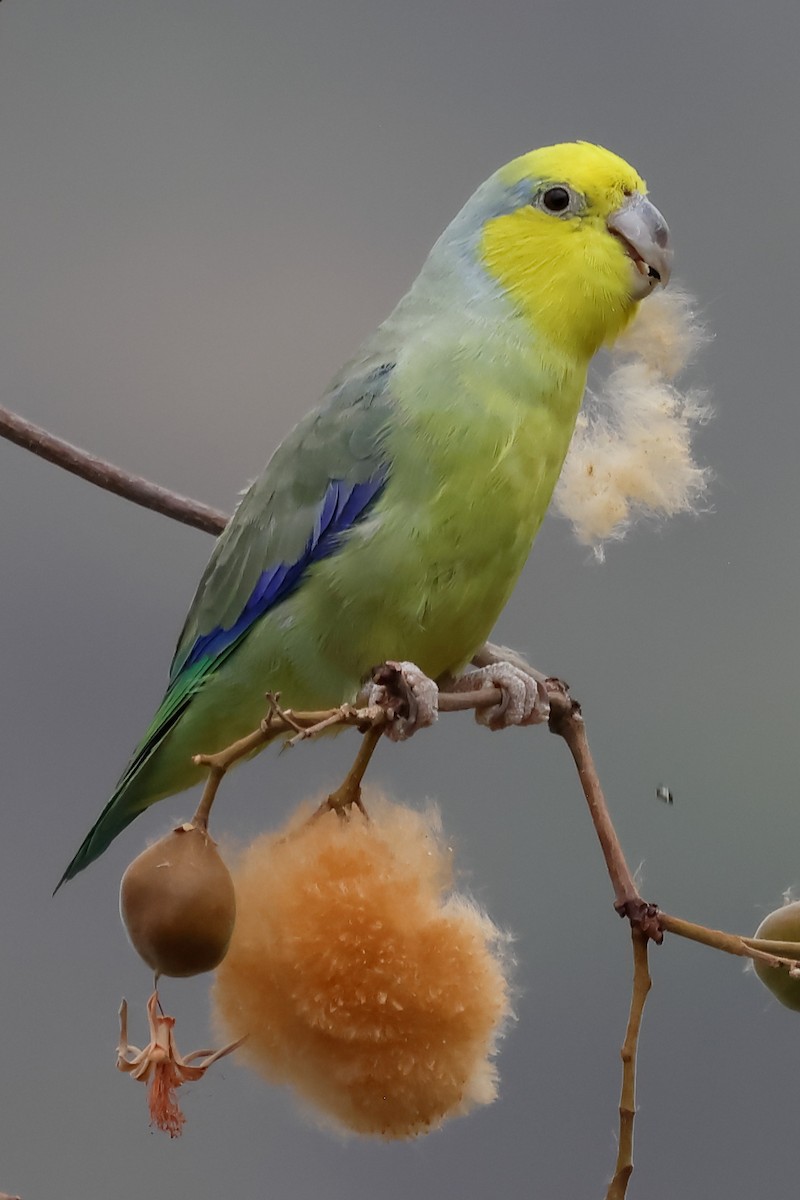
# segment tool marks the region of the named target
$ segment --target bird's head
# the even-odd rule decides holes
[[[495,174],[473,199],[478,208],[471,213],[481,227],[475,248],[482,266],[541,335],[569,352],[590,356],[604,343],[611,341],[627,326],[640,300],[669,278],[672,255],[666,221],[646,196],[646,183],[626,161],[597,145],[579,142],[545,147],[515,159]]]

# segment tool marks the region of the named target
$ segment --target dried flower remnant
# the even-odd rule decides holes
[[[135,1079],[148,1085],[148,1099],[151,1123],[174,1138],[181,1134],[186,1119],[177,1102],[175,1093],[182,1083],[199,1080],[213,1063],[231,1052],[241,1044],[242,1038],[219,1050],[197,1050],[184,1057],[178,1051],[174,1036],[175,1018],[161,1012],[158,992],[154,991],[147,1004],[150,1042],[142,1051],[129,1045],[127,1034],[127,1002],[123,999],[120,1009],[120,1037],[117,1059],[117,1069],[130,1074]]]
[[[218,969],[213,994],[218,1019],[228,1036],[248,1035],[241,1057],[273,1082],[285,1082],[342,1129],[385,1138],[415,1137],[496,1097],[497,1080],[493,1057],[510,1008],[503,958],[508,940],[466,897],[452,893],[450,850],[443,844],[435,813],[421,814],[371,794],[364,794],[369,820],[355,810],[347,821],[329,812],[309,822],[305,811],[295,815],[286,829],[254,841],[234,872],[237,895],[237,921],[228,955]]]

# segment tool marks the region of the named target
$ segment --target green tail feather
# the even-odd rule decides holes
[[[206,664],[200,662],[195,670],[185,677],[177,680],[167,693],[152,723],[118,783],[112,796],[66,869],[54,892],[80,872],[103,853],[114,839],[142,812],[152,804],[180,788],[167,788],[163,790],[147,789],[146,769],[155,754],[183,714],[201,682]],[[190,786],[190,781],[182,786]]]

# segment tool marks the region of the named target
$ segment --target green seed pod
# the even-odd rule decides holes
[[[120,892],[120,913],[132,945],[158,976],[187,977],[214,969],[224,958],[233,930],[235,915],[235,895],[232,879],[208,831],[185,823],[145,850],[129,865],[122,878]]]
[[[779,941],[800,943],[800,902],[794,902],[785,905],[771,913],[762,922],[754,935],[758,938]],[[800,1011],[800,979],[790,975],[786,969],[773,967],[766,963],[755,960],[754,965],[757,976],[783,1005],[795,1011]]]

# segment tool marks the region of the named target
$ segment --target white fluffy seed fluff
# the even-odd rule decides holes
[[[692,438],[697,428],[709,419],[710,411],[701,392],[678,389],[674,380],[709,336],[695,313],[693,298],[675,288],[655,294],[641,305],[635,320],[609,353],[609,370],[599,389],[589,389],[554,497],[554,510],[568,519],[579,542],[592,546],[597,557],[603,559],[605,542],[622,538],[636,521],[642,518],[661,520],[681,512],[697,512],[711,479],[709,470],[697,464],[693,456]]]

